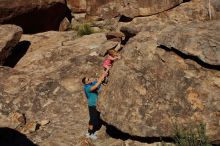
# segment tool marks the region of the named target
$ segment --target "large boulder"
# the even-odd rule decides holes
[[[85,134],[87,130],[88,118],[88,109],[85,97],[83,93],[83,86],[80,80],[85,76],[94,76],[94,77],[102,71],[101,66],[103,58],[95,56],[90,56],[91,53],[98,51],[102,44],[106,42],[106,37],[104,33],[94,34],[76,39],[76,33],[72,31],[66,32],[58,32],[48,31],[50,32],[40,33],[33,35],[22,35],[21,41],[29,41],[31,44],[25,55],[21,59],[14,68],[4,67],[0,67],[0,112],[3,116],[0,117],[9,117],[12,113],[17,112],[25,114],[27,121],[28,128],[32,133],[27,135],[32,141],[42,146],[49,146],[60,145],[67,146],[80,144],[81,139]],[[35,132],[33,132],[36,124],[28,124],[34,121],[41,121],[45,119],[51,121],[48,125],[40,127],[40,129]],[[24,126],[21,132],[28,133]],[[2,122],[0,119],[0,125],[5,125],[8,123]]]
[[[87,131],[87,127],[89,119],[87,103],[86,98],[83,92],[83,86],[80,80],[85,76],[90,76],[94,77],[102,71],[101,65],[104,58],[102,57],[90,55],[96,52],[98,52],[101,47],[106,44],[107,39],[104,33],[93,34],[79,38],[76,38],[76,33],[72,31],[64,32],[56,32],[50,31],[31,35],[22,35],[21,41],[29,41],[31,44],[25,55],[21,59],[14,68],[4,67],[0,67],[0,126],[5,126],[15,128],[26,135],[31,141],[40,146],[54,146],[58,145],[67,146],[73,145],[78,146],[88,145],[105,146],[125,145],[132,146],[136,145],[141,146],[149,146],[148,144],[144,144],[127,141],[123,141],[119,139],[114,139],[108,136],[104,127],[98,132],[98,141],[91,141],[84,136]],[[22,118],[25,114],[25,123]]]
[[[87,0],[67,0],[67,4],[70,9],[73,13],[85,13],[86,12],[87,4]]]
[[[3,0],[5,1],[1,1],[0,6],[1,15],[0,16],[0,23],[3,24],[15,24],[23,28],[25,34],[26,33],[33,33],[45,31],[50,30],[58,30],[59,28],[60,23],[67,14],[67,7],[65,3],[65,0],[31,0],[33,1],[27,0],[18,0],[14,1],[8,0]]]
[[[130,17],[143,16],[147,16],[159,13],[169,9],[173,8],[178,5],[182,3],[184,1],[182,0],[159,0],[161,1],[153,0],[142,0],[130,1],[128,0],[125,2],[124,3],[126,7],[121,10],[122,15]]]
[[[98,132],[98,140],[93,142],[86,140],[83,136],[87,132],[88,116],[88,111],[85,97],[82,89],[81,78],[85,76],[95,76],[103,70],[101,66],[103,59],[98,54],[100,51],[104,53],[106,48],[111,48],[115,46],[115,42],[107,39],[104,33],[94,34],[77,38],[76,33],[71,31],[67,32],[48,32],[31,35],[23,35],[21,41],[29,41],[31,44],[25,55],[21,59],[14,68],[0,67],[0,113],[2,114],[0,118],[9,117],[15,112],[25,114],[26,122],[50,120],[50,123],[45,126],[40,127],[37,131],[26,135],[35,143],[41,146],[54,146],[59,145],[66,146],[73,145],[78,146],[87,145],[108,146],[123,145],[134,146],[139,145],[148,146],[148,144],[131,141],[134,140],[144,141],[153,137],[159,139],[172,134],[173,126],[172,122],[187,124],[203,122],[207,124],[207,134],[211,141],[219,140],[219,96],[220,90],[219,71],[207,68],[190,59],[186,60],[171,51],[157,47],[158,37],[168,31],[171,27],[190,22],[194,20],[202,21],[209,20],[208,9],[201,4],[195,5],[196,0],[188,3],[184,3],[174,9],[149,17],[140,17],[134,18],[132,22],[127,22],[124,28],[120,29],[126,34],[125,44],[128,41],[122,51],[122,59],[115,63],[110,71],[110,80],[108,85],[102,88],[100,98],[100,102],[102,117],[109,124],[110,129],[106,129],[107,133],[116,138],[121,138],[124,140],[131,138],[129,141],[123,141],[110,138],[106,136],[105,129]],[[7,121],[0,120],[0,124],[7,124]],[[34,123],[29,127],[35,129]]]
[[[178,25],[191,24],[197,22],[199,22],[210,21],[209,10],[206,2],[202,0],[194,0],[184,3],[183,3],[176,7],[170,10],[159,13],[159,14],[146,17],[137,17],[132,20],[132,21],[124,23],[125,22],[121,22],[118,24],[118,28],[122,31],[131,35],[134,35],[142,31],[147,31],[155,33],[160,33],[165,28],[169,25]],[[213,9],[211,5],[211,9],[213,12]],[[213,20],[216,17],[212,17]]]
[[[212,0],[208,1],[200,0],[187,1],[181,0],[159,0],[161,1],[153,0],[122,0],[124,1],[118,0],[89,0],[81,2],[79,2],[75,0],[73,0],[75,3],[75,5],[80,5],[77,7],[80,7],[84,9],[86,5],[86,11],[88,16],[97,16],[103,18],[113,18],[118,16],[121,15],[132,18],[140,16],[147,16],[156,14],[167,11],[179,5],[179,4],[188,5],[187,3],[193,3],[193,5],[188,7],[188,8],[183,9],[182,13],[178,13],[178,14],[183,15],[187,14],[192,15],[198,15],[199,17],[203,17],[206,12],[212,20],[213,19],[219,18],[220,9],[220,5],[218,0]],[[204,9],[195,13],[191,10],[194,9],[199,9],[197,8]],[[77,8],[75,8],[75,11],[77,11]],[[201,6],[202,3],[202,8]]]
[[[77,0],[67,0],[68,5],[70,9],[74,12],[79,13],[86,12],[88,17],[89,16],[99,16],[97,17],[106,19],[109,18],[113,18],[117,16],[122,15],[129,17],[144,16],[155,14],[167,10],[176,6],[183,2],[183,0],[162,0],[158,2],[157,0],[123,0],[125,1],[117,0],[85,0],[81,1]]]
[[[176,27],[171,27],[166,31],[163,32],[159,38],[158,43],[158,45],[162,45],[165,46],[170,49],[177,49],[185,54],[197,57],[202,61],[208,64],[213,65],[220,65],[220,20],[216,20],[218,21],[212,21],[204,23],[195,24],[183,25]]]
[[[148,31],[139,33],[128,41],[122,53],[122,59],[114,64],[110,72],[109,84],[103,91],[102,97],[99,104],[101,105],[102,118],[108,123],[117,127],[122,131],[131,135],[145,137],[165,137],[173,135],[176,124],[185,126],[194,124],[205,123],[208,137],[211,142],[220,140],[220,128],[219,124],[220,116],[219,110],[220,81],[220,70],[215,68],[209,69],[203,64],[198,64],[193,58],[187,58],[187,60],[177,53],[162,48],[158,48],[157,42],[158,34],[153,35]],[[200,28],[198,24],[198,35],[203,32],[206,32],[210,26]],[[207,42],[211,39],[215,42],[211,33],[208,37],[204,38]],[[212,52],[212,50],[207,49],[206,52]],[[175,36],[169,41],[175,40]],[[191,29],[188,29],[188,33],[190,34]],[[218,38],[218,35],[214,37]]]
[[[22,28],[18,27],[20,26],[10,25],[0,25],[0,39],[1,37],[0,42],[0,65],[3,65],[7,57],[12,53],[12,49],[17,45],[23,33]]]

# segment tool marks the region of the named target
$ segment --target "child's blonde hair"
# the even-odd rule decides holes
[[[114,57],[118,55],[118,52],[116,50],[112,49],[110,50],[108,50],[107,53],[112,56]]]

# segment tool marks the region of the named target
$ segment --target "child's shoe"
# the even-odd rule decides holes
[[[86,135],[86,138],[90,138],[90,134],[88,132],[84,135]]]
[[[90,137],[92,140],[96,140],[97,138],[96,134],[94,133],[95,134],[91,134]]]

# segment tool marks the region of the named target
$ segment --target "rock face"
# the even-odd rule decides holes
[[[11,50],[17,45],[21,37],[23,31],[22,30],[20,27],[13,25],[0,25],[0,39],[1,37],[0,42],[0,65],[3,65],[5,61],[6,58],[11,54]]]
[[[32,121],[41,121],[46,119],[51,122],[30,135],[26,135],[34,142],[37,143],[41,146],[45,146],[64,145],[62,146],[78,145],[82,136],[84,136],[87,129],[88,115],[86,100],[82,90],[81,78],[87,75],[91,75],[94,76],[101,71],[102,58],[95,56],[90,56],[89,54],[96,51],[106,40],[105,34],[104,33],[87,36],[74,40],[76,34],[72,31],[68,32],[49,32],[32,35],[23,35],[21,41],[26,40],[30,41],[31,44],[26,54],[17,64],[13,69],[6,67],[0,67],[0,113],[7,116],[11,113],[17,111],[25,114],[27,120],[27,124],[21,132],[26,133],[33,132],[36,128],[36,124]]]
[[[100,51],[98,50],[107,42],[106,34],[102,33],[85,36],[81,38],[75,39],[76,34],[72,31],[68,32],[48,32],[31,35],[23,35],[20,41],[30,41],[31,44],[25,55],[17,64],[14,68],[0,67],[0,125],[14,128],[22,126],[21,128],[17,128],[21,133],[25,133],[30,140],[40,146],[55,146],[57,145],[68,146],[72,145],[77,146],[88,145],[88,139],[84,139],[84,136],[87,131],[88,117],[88,113],[86,99],[83,93],[81,81],[82,77],[87,76],[96,76],[96,74],[102,71],[101,65],[104,58],[102,57],[90,55],[92,53]],[[96,146],[119,146],[123,145],[134,146],[156,146],[156,144],[152,145],[137,143],[130,141],[126,142],[110,138],[104,130],[99,131],[99,140],[95,141],[89,141],[90,144]],[[25,121],[24,123],[19,113],[25,114]]]
[[[74,31],[62,32],[55,32],[51,31],[32,35],[22,35],[21,42],[29,42],[27,52],[13,68],[0,66],[0,125],[7,125],[11,121],[12,127],[26,134],[29,139],[40,146],[80,146],[84,145],[107,146],[157,146],[132,140],[158,138],[173,135],[173,122],[184,125],[202,122],[206,123],[207,133],[211,142],[220,140],[220,110],[219,106],[220,84],[220,73],[218,68],[219,33],[213,29],[219,30],[219,21],[206,22],[209,18],[207,3],[198,0],[194,0],[167,11],[148,17],[139,17],[128,20],[132,22],[120,22],[115,25],[116,30],[122,30],[125,35],[115,32],[94,34],[78,38]],[[115,126],[121,130],[130,134],[122,135],[121,139],[126,141],[110,138],[106,133],[117,139],[121,133],[110,132],[114,127],[110,129],[101,129],[98,140],[93,142],[83,137],[87,131],[88,117],[88,110],[81,82],[83,76],[97,76],[103,69],[101,65],[104,58],[99,56],[105,54],[107,50],[118,46],[118,40],[123,40],[122,59],[114,63],[113,67],[110,71],[110,80],[107,86],[102,87],[99,104],[102,117],[107,123]],[[145,4],[140,1],[118,1],[97,1],[86,1],[86,11],[92,10],[90,14],[99,15],[111,17],[126,14],[127,10],[131,10],[128,17],[139,16],[140,12],[138,5],[148,8]],[[204,62],[215,67],[209,69],[203,64],[198,63],[195,58],[199,58]],[[202,44],[193,42],[192,38],[206,46],[205,51],[197,51]],[[115,11],[115,4],[117,8],[123,6],[119,11],[108,13],[108,6]],[[185,56],[197,56],[195,57],[185,57],[170,48],[174,47]],[[157,48],[163,43],[168,48]],[[157,4],[146,1],[152,7]],[[79,7],[78,12],[85,11]],[[76,0],[76,5],[81,5]],[[150,11],[156,10],[156,6]],[[209,27],[212,23],[213,28]],[[213,58],[209,57],[213,54]]]
[[[113,18],[120,15],[124,15],[128,17],[144,16],[149,15],[155,14],[169,9],[174,7],[182,3],[182,0],[162,0],[158,2],[157,0],[112,0],[82,0],[84,1],[76,0],[67,0],[67,2],[72,11],[77,13],[81,13],[86,12],[88,16],[97,16],[101,18],[107,19],[108,18]]]
[[[212,9],[211,10],[211,17],[218,18],[220,18],[220,1],[218,0],[211,0],[210,3],[210,5],[214,8]]]
[[[0,23],[3,24],[15,24],[23,28],[25,34],[26,33],[33,33],[45,31],[50,30],[58,30],[59,28],[60,23],[63,19],[65,16],[67,12],[67,7],[65,3],[65,0],[31,0],[33,1],[27,0],[19,0],[13,1],[9,0],[5,0],[0,2],[0,12],[1,10]]]
[[[67,0],[67,4],[70,9],[73,13],[85,13],[86,12],[87,4],[87,0]]]
[[[204,62],[213,65],[220,65],[220,22],[219,20],[217,21],[213,21],[206,23],[183,25],[175,28],[171,27],[169,31],[168,29],[167,31],[162,33],[158,41],[158,45],[163,45],[169,48],[177,48],[177,49],[185,54],[195,56],[199,58]]]
[[[219,110],[220,80],[220,73],[218,69],[208,69],[198,64],[195,60],[190,58],[186,60],[174,52],[167,51],[166,49],[158,48],[157,42],[158,34],[147,31],[139,33],[128,41],[122,53],[122,60],[115,63],[110,73],[110,81],[107,87],[103,91],[102,97],[100,101],[102,116],[105,121],[132,135],[136,135],[144,137],[158,137],[169,136],[173,133],[174,123],[180,124],[206,123],[207,134],[212,142],[215,141],[220,140],[220,128],[219,124],[220,116]],[[192,36],[192,39],[195,39],[195,43],[200,42],[216,42],[216,48],[206,48],[211,52],[214,50],[218,50],[219,42],[218,35],[214,36],[210,35],[205,37],[204,36],[210,28],[210,23],[206,23],[202,28],[200,24],[189,26],[185,29],[189,34],[197,32],[197,36]],[[177,49],[188,44],[192,47],[187,39],[183,39],[182,46],[179,40],[179,46],[176,46]],[[167,41],[175,45],[176,36],[171,36]],[[211,63],[217,63],[217,51],[211,55],[214,61]],[[182,39],[184,35],[182,31],[178,31],[178,34]],[[219,25],[219,22],[210,22],[215,26]],[[164,28],[162,31],[166,32],[168,28]],[[204,59],[205,62],[210,60]]]
[[[155,0],[141,0],[131,1],[127,0],[123,2],[127,8],[123,9],[122,12],[123,15],[131,17],[140,16],[144,16],[156,14],[161,12],[172,8],[178,5],[184,1],[182,0],[163,0],[159,1]]]

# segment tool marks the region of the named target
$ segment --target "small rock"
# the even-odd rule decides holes
[[[44,126],[50,123],[50,121],[48,120],[42,120],[39,124],[42,126]]]
[[[11,121],[12,128],[15,128],[20,127],[25,125],[26,121],[25,115],[17,112],[13,112],[15,113],[10,113],[8,118],[9,118],[10,123]]]
[[[92,30],[95,32],[100,32],[102,30],[98,27],[92,27]]]
[[[65,31],[69,29],[71,24],[70,25],[70,21],[65,17],[60,24],[59,29],[59,31]]]
[[[22,35],[23,31],[21,27],[14,25],[1,25],[0,28],[0,37],[1,35],[0,44],[0,65],[3,65],[7,57],[11,54],[13,49],[18,43]]]
[[[92,56],[98,56],[98,53],[97,52],[93,52],[88,55]]]
[[[107,40],[109,40],[117,38],[121,38],[121,39],[125,37],[125,35],[121,32],[108,32],[106,35]]]
[[[40,126],[37,122],[33,121],[32,122],[28,122],[22,129],[21,132],[24,134],[28,134],[34,132],[38,129],[39,129],[39,125]]]

